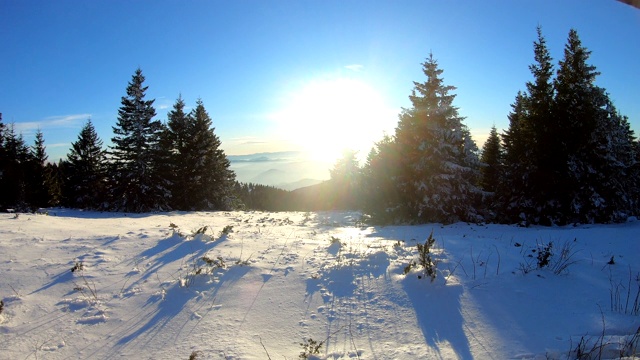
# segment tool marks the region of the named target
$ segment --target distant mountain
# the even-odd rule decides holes
[[[288,172],[277,169],[270,169],[265,171],[250,179],[250,183],[272,186],[285,190],[293,190],[321,183],[323,180],[305,178],[295,181],[289,181],[293,177]]]
[[[252,178],[250,182],[258,184],[267,185],[274,185],[282,183],[283,178],[286,178],[287,172],[282,170],[274,169],[270,169],[263,172]]]
[[[282,184],[277,185],[276,187],[286,190],[294,190],[319,184],[320,183],[324,181],[325,180],[309,179],[302,179],[300,180],[292,183]]]
[[[230,167],[236,174],[236,179],[241,182],[258,184],[272,186],[287,190],[294,190],[299,188],[317,184],[329,178],[329,171],[331,164],[311,158],[307,153],[299,151],[288,151],[284,152],[259,153],[243,155],[228,155],[227,158],[231,161]]]
[[[286,161],[297,160],[306,158],[306,154],[304,152],[296,151],[287,151],[283,152],[270,152],[258,153],[242,155],[226,155],[230,162],[256,162],[279,161]]]

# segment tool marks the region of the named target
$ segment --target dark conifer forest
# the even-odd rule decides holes
[[[180,210],[186,211],[235,209],[282,211],[358,210],[372,223],[488,222],[553,225],[620,222],[638,214],[640,209],[640,146],[626,116],[618,112],[609,93],[595,83],[600,72],[589,61],[591,53],[582,43],[576,31],[570,30],[562,55],[555,62],[539,27],[529,68],[532,77],[514,97],[508,117],[508,128],[501,131],[494,126],[482,149],[478,148],[455,104],[456,87],[445,82],[445,73],[433,54],[429,54],[422,65],[424,78],[415,81],[409,97],[411,106],[402,110],[394,133],[383,137],[372,148],[363,164],[359,163],[355,152],[347,150],[330,171],[330,181],[290,192],[266,185],[238,183],[214,127],[212,118],[200,99],[189,113],[180,95],[164,121],[157,118],[153,99],[146,99],[147,84],[141,69],[136,70],[126,87],[113,129],[112,145],[105,148],[91,121],[87,120],[65,158],[55,163],[48,162],[44,133],[38,131],[33,145],[29,146],[11,123],[5,124],[0,117],[0,208],[28,211],[57,206],[105,211],[141,212]]]

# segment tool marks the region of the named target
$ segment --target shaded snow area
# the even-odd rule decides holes
[[[190,359],[295,359],[301,357],[328,359],[523,359],[616,358],[637,352],[640,322],[638,300],[640,265],[640,221],[611,225],[588,225],[547,228],[465,224],[373,227],[361,224],[359,213],[304,213],[216,212],[138,214],[104,213],[49,209],[49,215],[21,214],[0,214],[0,298],[4,301],[0,318],[0,359]],[[435,243],[420,258],[416,244],[423,244],[432,232]],[[424,266],[436,272],[433,282]]]

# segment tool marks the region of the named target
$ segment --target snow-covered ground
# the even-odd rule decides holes
[[[105,358],[168,359],[296,359],[315,342],[321,344],[317,358],[386,359],[546,359],[577,358],[577,350],[602,358],[618,358],[629,344],[638,345],[640,318],[637,307],[640,267],[640,220],[622,224],[523,228],[514,226],[469,224],[371,227],[361,224],[359,213],[300,213],[214,212],[139,214],[104,213],[50,209],[48,215],[22,214],[0,214],[0,297],[4,304],[0,317],[0,359],[101,359]],[[418,263],[405,275],[405,267],[418,258],[416,243],[424,243],[431,232],[436,241],[430,253],[438,271],[432,283]],[[551,241],[550,264],[538,270],[538,254]],[[568,267],[562,271],[562,248]],[[204,234],[195,233],[206,226]]]

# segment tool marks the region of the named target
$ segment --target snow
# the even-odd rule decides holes
[[[579,348],[595,357],[618,358],[640,326],[640,316],[632,310],[640,284],[640,221],[621,224],[523,228],[514,226],[465,224],[373,227],[361,224],[358,212],[293,213],[235,212],[184,212],[132,214],[49,209],[47,214],[0,214],[0,298],[5,303],[0,318],[0,359],[93,359],[112,358],[185,359],[196,353],[198,359],[295,359],[312,340],[322,344],[316,358],[327,359],[547,359],[576,358]],[[436,242],[431,254],[438,266],[435,282],[425,279],[419,266],[404,274],[405,267],[417,257],[416,243],[423,243],[432,231]],[[537,269],[538,250],[553,241],[551,266]],[[566,249],[567,268],[562,271],[557,266],[562,248]],[[194,233],[206,226],[205,233]]]

